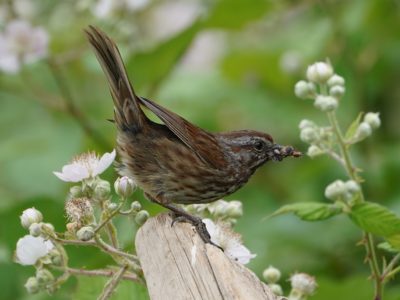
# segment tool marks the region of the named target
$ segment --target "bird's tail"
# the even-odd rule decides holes
[[[117,126],[122,130],[140,131],[143,127],[146,117],[140,107],[138,97],[135,93],[131,85],[123,62],[119,51],[116,45],[104,32],[93,26],[89,26],[85,31],[86,35],[107,78],[110,90],[114,103],[114,116]]]

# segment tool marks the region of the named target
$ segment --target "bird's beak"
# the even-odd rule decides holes
[[[291,146],[283,146],[279,144],[274,144],[270,149],[268,155],[270,159],[276,161],[280,161],[287,157],[298,157],[302,156],[302,152],[297,151]]]

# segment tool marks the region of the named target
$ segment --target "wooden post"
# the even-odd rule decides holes
[[[150,297],[153,300],[208,299],[216,300],[223,299],[233,299],[254,300],[261,299],[276,300],[284,298],[275,296],[265,284],[259,280],[255,274],[242,265],[230,259],[218,248],[203,242],[190,224],[177,222],[171,227],[171,217],[165,213],[149,219],[139,230],[136,236],[136,248],[145,276]]]

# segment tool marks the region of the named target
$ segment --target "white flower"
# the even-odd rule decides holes
[[[343,86],[345,85],[345,81],[344,78],[336,74],[335,73],[332,77],[331,76],[327,82],[327,83],[329,87],[338,86]]]
[[[222,248],[227,256],[242,264],[246,264],[257,255],[253,254],[243,245],[241,243],[239,235],[234,233],[227,227],[216,225],[212,220],[208,219],[203,219],[207,229],[211,237],[211,241]]]
[[[16,250],[16,261],[22,265],[33,265],[41,258],[47,255],[50,250],[54,248],[54,246],[51,241],[46,241],[41,237],[34,237],[30,235],[26,235],[18,240]]]
[[[313,64],[309,66],[308,66],[306,75],[308,80],[312,82],[322,84],[326,83],[329,78],[333,75],[333,70],[331,65],[324,62],[317,62]]]
[[[64,181],[69,182],[78,182],[88,178],[92,178],[102,173],[111,165],[115,158],[116,154],[115,149],[110,153],[106,153],[100,158],[93,152],[85,153],[75,158],[70,164],[63,166],[62,172],[53,172],[58,178]]]
[[[28,229],[33,223],[40,223],[43,219],[41,212],[32,207],[33,208],[29,208],[23,211],[22,215],[20,216],[21,224],[24,228]]]
[[[336,180],[327,186],[325,190],[325,197],[332,200],[336,200],[340,197],[344,196],[345,195],[347,191],[345,183],[341,180]]]
[[[290,279],[291,285],[293,290],[295,290],[303,295],[308,296],[312,295],[317,287],[317,282],[316,284],[315,278],[305,273],[297,273],[293,275],[292,275]]]
[[[10,73],[16,73],[20,68],[22,63],[31,63],[43,58],[47,55],[49,38],[47,32],[41,27],[33,27],[28,22],[21,20],[15,20],[8,23],[3,33],[0,33],[0,70]]]
[[[327,112],[335,110],[338,106],[338,100],[335,98],[331,96],[318,95],[315,100],[314,105],[316,108],[324,112]]]
[[[376,129],[380,127],[381,123],[380,116],[379,118],[379,113],[368,112],[364,117],[364,122],[368,123],[372,129]]]
[[[310,82],[307,82],[303,80],[301,80],[295,84],[295,87],[294,92],[297,97],[303,99],[311,99],[315,98],[316,94],[316,91],[314,83]]]
[[[357,141],[360,141],[366,138],[372,134],[372,129],[370,124],[364,121],[360,123],[354,135],[354,139]]]
[[[315,145],[311,145],[308,149],[307,154],[309,157],[313,158],[320,155],[325,153],[324,150],[323,150],[319,147]]]

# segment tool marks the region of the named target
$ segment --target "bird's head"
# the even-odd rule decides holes
[[[290,146],[284,146],[274,143],[273,138],[268,134],[261,132],[249,130],[240,130],[242,131],[237,131],[219,134],[219,139],[234,159],[234,160],[239,162],[242,166],[246,166],[249,170],[255,170],[269,160],[280,161],[284,158],[290,156],[296,157],[301,156],[300,152],[296,151]]]

